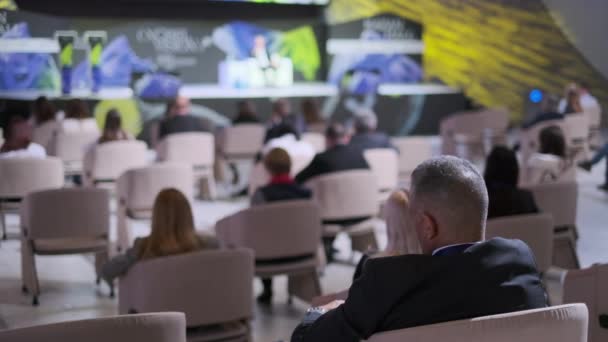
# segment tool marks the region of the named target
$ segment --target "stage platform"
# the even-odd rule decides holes
[[[213,99],[248,99],[271,98],[281,98],[332,97],[340,95],[338,87],[331,84],[319,82],[308,82],[306,83],[296,83],[288,87],[275,87],[253,88],[244,89],[223,87],[216,84],[184,84],[179,93],[194,100]],[[34,90],[22,91],[0,91],[0,99],[29,101],[43,95],[50,99],[65,100],[76,98],[88,100],[129,99],[134,97],[133,89],[126,87],[113,87],[111,88],[103,88],[97,93],[82,89],[75,90],[69,95],[64,95],[56,91],[38,91]],[[460,92],[458,89],[444,85],[432,84],[381,84],[378,89],[378,95],[385,96],[437,95],[456,94]]]

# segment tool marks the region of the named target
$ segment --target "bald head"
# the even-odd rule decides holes
[[[483,178],[471,163],[459,158],[448,156],[441,156],[427,161],[418,166],[412,174],[410,217],[416,227],[422,248],[424,253],[429,254],[434,250],[447,245],[479,241],[484,238],[488,206],[488,195]]]

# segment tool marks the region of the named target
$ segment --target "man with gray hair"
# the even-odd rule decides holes
[[[292,341],[355,341],[365,340],[375,333],[449,321],[502,313],[546,307],[546,296],[531,250],[523,241],[498,238],[484,241],[488,201],[488,196],[483,178],[470,162],[454,157],[443,156],[423,162],[413,173],[406,228],[415,230],[422,249],[422,255],[406,255],[368,259],[361,274],[351,287],[346,301],[335,301],[323,306],[309,309],[303,321],[292,334]]]
[[[389,136],[382,132],[377,132],[377,124],[378,120],[376,114],[372,111],[368,109],[363,109],[358,112],[354,123],[355,129],[355,134],[352,138],[350,144],[362,150],[377,148],[395,148],[391,143]]]

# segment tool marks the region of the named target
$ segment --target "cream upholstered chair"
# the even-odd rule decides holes
[[[393,145],[399,149],[399,177],[403,180],[408,179],[416,167],[423,162],[429,159],[433,156],[433,148],[431,139],[427,137],[395,137],[391,139]]]
[[[77,175],[82,173],[83,161],[86,150],[99,138],[99,131],[67,131],[59,130],[50,149],[49,154],[56,156],[64,162],[65,174],[68,175]]]
[[[337,172],[315,177],[307,182],[307,186],[312,190],[314,199],[317,203],[321,211],[321,218],[324,222],[323,237],[335,237],[340,231],[344,231],[351,237],[351,246],[353,251],[366,252],[371,249],[377,249],[377,242],[374,230],[374,217],[379,213],[379,203],[377,199],[377,188],[375,175],[369,170],[352,170],[348,171]],[[359,223],[346,227],[331,223],[356,218],[370,218]]]
[[[64,182],[63,165],[59,159],[50,157],[44,159],[30,158],[22,158],[0,159],[0,223],[2,226],[3,239],[7,239],[5,214],[9,212],[16,212],[19,208],[19,204],[22,198],[27,194],[31,192],[47,189],[59,188],[63,186]]]
[[[116,184],[116,192],[118,201],[117,218],[117,232],[118,240],[117,242],[119,250],[126,249],[131,243],[133,239],[132,232],[128,223],[128,219],[147,219],[151,218],[154,201],[158,193],[165,188],[174,188],[182,192],[188,199],[192,199],[194,186],[192,169],[189,165],[173,163],[163,163],[146,167],[128,170],[119,177]]]
[[[486,228],[486,239],[497,237],[501,237],[511,239],[519,239],[526,243],[530,248],[534,254],[539,271],[544,272],[552,265],[553,259],[553,220],[551,214],[535,214],[531,215],[518,215],[488,220]]]
[[[521,158],[520,163],[522,166],[520,174],[520,179],[525,183],[529,179],[534,178],[529,174],[528,166],[527,168],[528,162],[534,153],[538,153],[540,149],[539,133],[547,127],[556,126],[563,130],[567,140],[567,134],[568,130],[566,125],[565,120],[549,120],[537,124],[527,129],[520,130],[519,136],[521,151]]]
[[[206,194],[209,198],[214,199],[216,196],[216,187],[214,175],[215,147],[215,139],[212,133],[198,132],[188,132],[167,135],[157,146],[158,157],[160,161],[183,163],[191,165],[194,172],[194,177],[205,181],[201,192]]]
[[[40,288],[36,270],[35,255],[53,255],[95,253],[97,258],[95,263],[98,279],[101,266],[108,260],[110,211],[109,206],[109,194],[107,190],[92,188],[64,188],[66,189],[47,190],[31,193],[25,196],[21,209],[21,231],[22,278],[24,291],[29,291],[33,297],[33,304],[37,306]]]
[[[587,305],[589,312],[589,342],[599,342],[608,341],[608,294],[605,292],[608,287],[608,264],[598,264],[586,269],[568,271],[565,277],[563,287],[563,303],[569,303],[582,302]]]
[[[265,126],[261,124],[239,124],[226,128],[224,132],[223,152],[227,160],[231,161],[238,159],[252,159],[262,148],[266,130]]]
[[[263,278],[283,274],[289,276],[288,287],[288,293],[290,297],[295,296],[307,301],[321,294],[321,290],[318,275],[316,270],[318,265],[317,254],[321,236],[321,221],[318,208],[315,203],[309,200],[293,200],[261,205],[246,209],[219,221],[216,225],[216,231],[222,245],[228,247],[240,247],[251,248],[255,254],[256,264],[255,275]],[[288,261],[277,262],[276,259],[293,259]]]
[[[326,148],[326,143],[324,134],[311,132],[307,132],[302,134],[301,139],[302,140],[307,142],[311,144],[314,148],[317,153],[323,152]]]
[[[34,128],[32,142],[36,143],[44,147],[47,151],[47,153],[50,152],[51,147],[54,140],[59,130],[60,122],[55,120],[50,120],[39,125]]]
[[[570,183],[557,183],[541,184],[529,187],[528,188],[533,194],[536,202],[541,212],[548,213],[553,216],[555,229],[554,234],[554,251],[553,256],[554,260],[553,265],[565,268],[572,268],[572,266],[578,265],[578,259],[576,256],[576,241],[578,238],[578,233],[576,225],[578,202],[578,185],[575,181]]]
[[[459,342],[511,342],[515,341],[522,342],[552,342],[556,341],[573,342],[587,342],[588,311],[584,304],[571,304],[566,305],[509,313],[455,321],[375,334],[367,341],[372,342],[400,342],[405,341],[428,342],[444,341]]]
[[[588,116],[583,113],[576,113],[574,114],[569,114],[565,116],[565,124],[567,131],[567,136],[568,154],[570,159],[576,161],[586,160],[589,159],[589,142],[590,128]]]
[[[602,120],[602,109],[598,106],[593,106],[595,107],[585,109],[584,114],[587,116],[589,125],[589,146],[596,148],[602,146],[601,124]]]
[[[110,183],[115,182],[121,174],[129,169],[146,166],[147,162],[147,148],[144,142],[133,140],[119,140],[95,145],[93,148],[89,149],[85,155],[83,166],[84,172],[84,184],[90,186],[94,186],[100,183]]]
[[[8,330],[0,330],[0,340],[14,342],[52,341],[73,342],[80,342],[84,341],[91,342],[132,342],[136,341],[157,342],[186,342],[186,319],[184,314],[175,312],[158,313],[131,315],[108,317],[65,322]]]
[[[249,322],[253,313],[253,294],[252,285],[254,270],[254,259],[252,250],[239,249],[237,250],[210,250],[172,256],[155,258],[138,262],[119,281],[119,310],[121,314],[163,311],[176,311],[185,313],[189,330],[189,341],[241,341],[248,340],[249,330]]]
[[[364,156],[369,165],[371,170],[374,174],[379,193],[381,194],[380,198],[384,200],[393,189],[397,188],[399,179],[399,153],[391,148],[378,148],[374,149],[368,149],[364,151]]]

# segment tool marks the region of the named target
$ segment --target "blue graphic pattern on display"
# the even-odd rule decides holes
[[[50,54],[44,53],[0,53],[0,90],[18,91],[25,90],[55,90],[59,89],[59,73],[54,60]],[[29,38],[31,37],[27,23],[18,23],[2,35],[1,39],[8,39]]]

